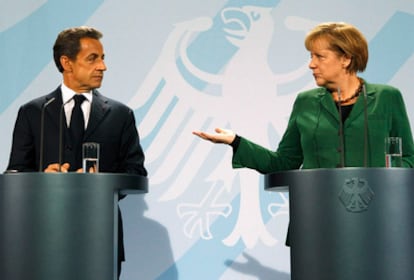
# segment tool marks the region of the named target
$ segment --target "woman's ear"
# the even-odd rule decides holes
[[[350,66],[352,59],[352,57],[348,57],[344,55],[343,57],[342,55],[342,66],[344,69],[348,69],[349,65]]]

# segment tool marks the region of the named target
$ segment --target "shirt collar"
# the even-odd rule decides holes
[[[62,82],[61,87],[62,94],[62,98],[63,104],[65,104],[71,100],[75,94],[77,94],[76,92],[69,88]],[[91,104],[92,100],[92,91],[88,91],[90,92],[86,92],[82,93],[85,97]]]

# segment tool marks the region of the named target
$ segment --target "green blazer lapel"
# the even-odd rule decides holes
[[[345,123],[350,123],[352,122],[359,117],[360,117],[360,115],[364,113],[364,109],[366,105],[367,109],[374,100],[375,100],[375,95],[374,97],[375,90],[371,87],[366,85],[366,86],[367,101],[365,105],[364,94],[362,92],[357,101],[352,109],[350,114],[348,118]]]
[[[86,131],[85,132],[85,139],[90,136],[99,124],[101,123],[105,116],[110,110],[107,99],[106,99],[96,91],[94,89],[93,93],[93,97],[89,119]]]
[[[321,106],[339,122],[339,117],[338,110],[331,96],[327,90],[325,89],[324,89],[319,92]]]

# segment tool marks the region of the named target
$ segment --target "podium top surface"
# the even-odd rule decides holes
[[[63,186],[66,185],[102,185],[102,187],[108,187],[123,194],[144,193],[148,193],[148,178],[140,175],[123,173],[53,173],[31,172],[20,172],[16,173],[8,173],[0,175],[0,186],[5,185],[26,185],[30,183],[31,185],[48,184]]]
[[[331,180],[344,177],[372,177],[383,178],[392,176],[395,177],[412,177],[414,174],[414,169],[410,168],[384,168],[348,167],[343,168],[331,168],[309,169],[302,169],[283,171],[268,174],[264,175],[264,189],[268,191],[286,192],[289,191],[289,186],[298,182],[307,182],[309,183],[316,180]]]

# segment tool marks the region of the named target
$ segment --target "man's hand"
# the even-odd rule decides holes
[[[69,163],[65,163],[61,165],[61,168],[59,168],[59,164],[57,163],[52,163],[54,164],[49,164],[45,170],[44,171],[44,172],[49,173],[53,173],[60,172],[67,173],[70,167],[70,165]]]
[[[95,164],[94,166],[91,166],[88,171],[88,172],[85,173],[97,173],[97,168]],[[83,170],[81,167],[80,172],[83,172]],[[80,170],[76,171],[79,172],[79,171]]]

